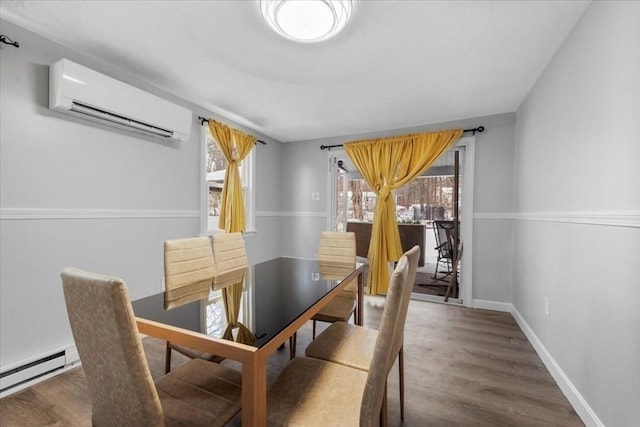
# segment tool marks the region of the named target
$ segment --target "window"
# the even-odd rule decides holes
[[[398,223],[416,223],[430,224],[433,220],[452,219],[453,215],[453,175],[445,176],[422,176],[403,187],[394,191],[394,198],[396,206],[396,215]],[[377,196],[363,179],[354,174],[339,174],[337,178],[337,211],[336,220],[337,230],[341,231],[345,230],[344,223],[346,212],[346,221],[361,221],[372,222]]]
[[[204,166],[203,223],[204,233],[219,232],[218,224],[222,198],[222,190],[226,172],[227,162],[207,127],[202,126],[204,154]],[[245,203],[245,233],[255,231],[254,188],[254,178],[255,148],[241,163],[239,168],[242,181],[243,194]]]

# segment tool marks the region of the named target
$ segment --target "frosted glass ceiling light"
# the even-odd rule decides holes
[[[317,42],[329,39],[339,33],[345,26],[351,16],[352,8],[352,0],[260,0],[261,11],[265,20],[274,31],[284,37],[298,42],[307,43]]]

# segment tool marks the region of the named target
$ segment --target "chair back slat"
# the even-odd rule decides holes
[[[243,237],[241,232],[236,232],[232,233],[218,233],[213,235],[212,240],[212,244],[217,275],[214,278],[214,289],[221,289],[242,283],[244,279],[245,271],[248,266],[248,261]]]
[[[216,273],[211,244],[211,239],[206,237],[189,238],[168,240],[164,242],[165,301],[166,308],[186,303],[206,296],[211,288],[213,279]]]
[[[328,270],[328,265],[334,264],[347,265],[354,265],[356,260],[356,241],[354,232],[339,232],[321,231],[318,253],[318,257],[321,266]],[[352,280],[339,294],[355,297],[356,285],[355,280]]]
[[[356,248],[355,233],[351,232],[333,232],[326,231],[321,232],[319,245],[318,258],[321,261],[343,263],[351,263],[355,262],[356,256]]]
[[[233,233],[220,233],[212,235],[214,259],[216,266],[217,275],[222,275],[231,271],[242,269],[248,267],[248,261],[244,241],[241,233],[237,232]]]
[[[123,426],[128,425],[151,426],[164,425],[163,413],[159,398],[149,370],[138,332],[125,283],[120,279],[91,273],[76,269],[65,268],[61,275],[68,316],[75,342],[88,383],[92,401],[92,423],[97,426]]]

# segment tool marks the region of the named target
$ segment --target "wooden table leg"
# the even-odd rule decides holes
[[[261,352],[257,351],[252,358],[251,362],[243,363],[242,370],[242,426],[261,427],[266,427],[267,401],[267,358],[263,356]]]

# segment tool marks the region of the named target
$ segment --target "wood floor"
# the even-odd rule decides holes
[[[399,412],[397,361],[389,377],[389,426],[584,426],[513,319],[510,314],[411,300],[405,331],[405,421],[401,422]],[[85,378],[81,368],[77,368],[0,400],[0,423],[1,427],[90,426],[90,402]],[[162,374],[164,363],[164,342],[148,338],[143,340],[153,378]],[[384,299],[380,297],[366,297],[365,324],[377,329]],[[288,348],[274,354],[269,361],[268,381],[273,381],[279,371],[288,362]],[[311,338],[310,321],[298,334],[298,355],[302,355]],[[174,366],[184,362],[184,358],[174,353]],[[237,416],[229,425],[241,426]],[[225,365],[238,366],[226,360]],[[326,325],[319,323],[319,331]]]

